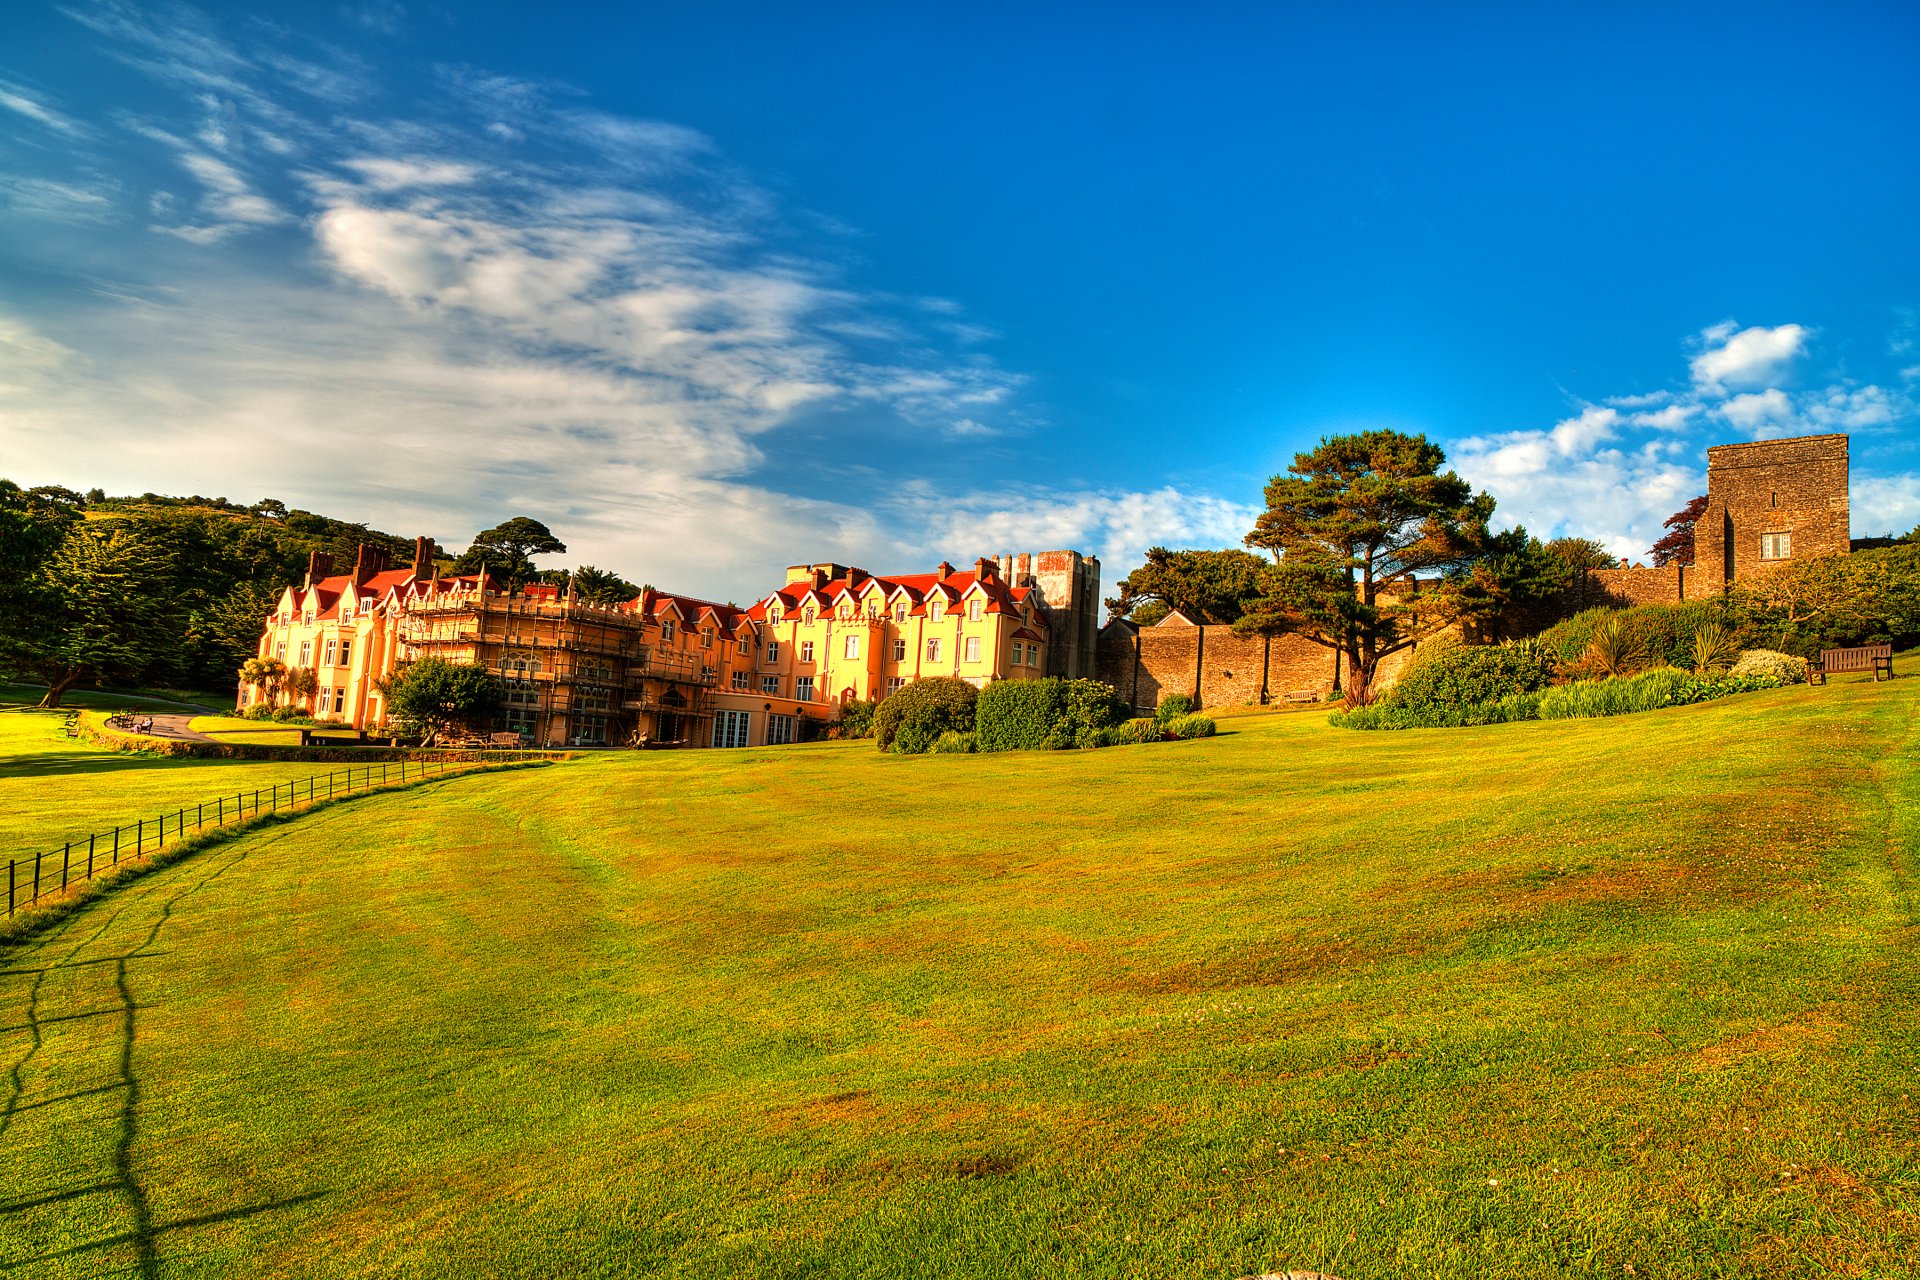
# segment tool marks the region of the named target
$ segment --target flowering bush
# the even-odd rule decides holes
[[[1732,666],[1728,674],[1735,677],[1756,676],[1770,678],[1784,685],[1804,683],[1808,680],[1808,664],[1805,659],[1774,650],[1755,649],[1742,652]]]

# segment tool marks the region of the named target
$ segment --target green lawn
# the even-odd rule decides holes
[[[454,780],[329,808],[147,876],[0,958],[0,1266],[29,1276],[488,1276],[1227,1277],[1294,1268],[1370,1277],[1914,1275],[1920,1240],[1914,1063],[1920,1056],[1911,865],[1920,840],[1920,680],[1767,693],[1615,720],[1355,735],[1303,714],[1233,717],[1217,739],[1080,753],[891,759],[858,742],[746,751],[604,755],[536,772]]]
[[[255,763],[166,758],[106,751],[64,736],[64,715],[17,708],[0,710],[0,861],[59,846],[62,842],[168,810],[316,774],[342,766],[313,763]]]

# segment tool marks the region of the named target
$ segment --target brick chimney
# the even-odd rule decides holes
[[[303,587],[310,587],[331,574],[333,565],[331,554],[321,551],[312,551],[309,557],[309,562]]]
[[[373,576],[385,570],[387,566],[387,553],[382,549],[361,544],[358,548],[358,552],[353,577],[355,585],[363,585]]]
[[[823,587],[830,579],[830,569],[824,566],[812,566],[810,573],[810,581],[813,588],[818,589]]]
[[[995,562],[983,557],[976,560],[975,569],[976,580],[984,582],[994,577],[996,569]]]
[[[425,581],[437,576],[435,565],[437,549],[434,539],[424,536],[416,537],[412,564],[414,581]]]
[[[936,573],[942,581],[953,573],[953,566],[944,560],[936,566]]]

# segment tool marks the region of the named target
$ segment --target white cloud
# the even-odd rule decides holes
[[[1143,560],[1146,549],[1157,544],[1178,547],[1238,547],[1257,519],[1259,508],[1169,486],[1149,492],[1117,491],[1064,492],[1025,486],[1016,489],[949,497],[930,490],[910,490],[902,499],[903,515],[917,522],[933,520],[926,539],[932,547],[982,548],[982,554],[1024,550],[1082,549],[1100,557],[1104,582],[1114,581]]]
[[[1850,519],[1854,536],[1900,535],[1920,527],[1920,474],[1908,473],[1878,476],[1856,476],[1851,483]]]
[[[84,127],[23,87],[0,79],[0,106],[55,132],[74,137],[86,133]]]
[[[1737,331],[1731,321],[1707,329],[1700,335],[1705,348],[1691,362],[1693,381],[1704,392],[1716,394],[1731,389],[1756,388],[1770,385],[1805,348],[1811,332],[1797,323],[1770,328],[1757,326]]]
[[[1736,428],[1757,438],[1787,433],[1794,416],[1792,401],[1783,391],[1773,388],[1762,392],[1746,393],[1732,397],[1714,409],[1715,413]]]

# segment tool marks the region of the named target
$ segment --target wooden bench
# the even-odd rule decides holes
[[[503,731],[490,734],[487,745],[494,747],[519,748],[524,745],[522,735],[517,731]]]
[[[1284,694],[1285,701],[1292,703],[1310,703],[1317,702],[1321,699],[1317,690],[1296,690]]]
[[[1876,684],[1883,677],[1893,679],[1891,644],[1876,645],[1824,650],[1809,666],[1809,684],[1824,684],[1827,674],[1872,670]]]

